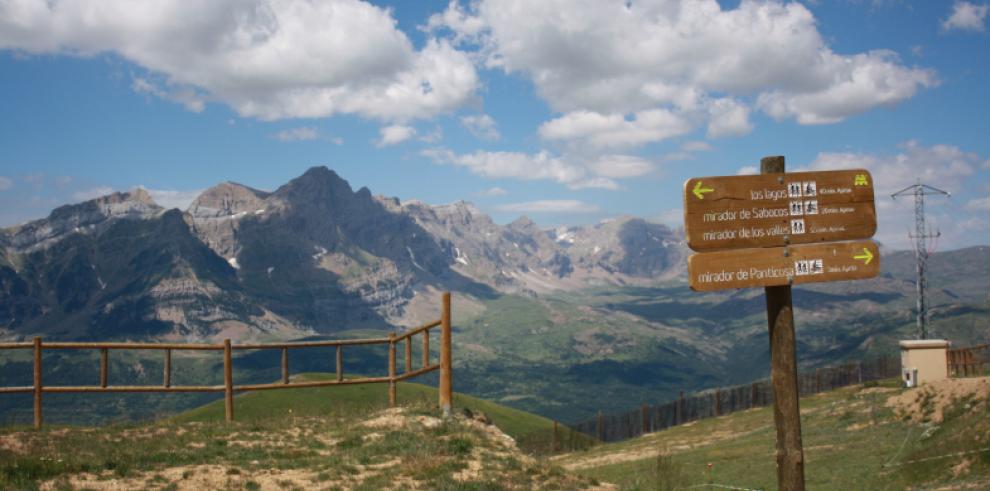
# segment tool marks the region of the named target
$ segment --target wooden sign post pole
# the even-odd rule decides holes
[[[774,416],[777,436],[776,445],[776,455],[778,479],[778,488],[782,491],[804,491],[804,464],[798,395],[795,338],[791,289],[791,285],[765,287],[771,355],[771,378],[774,396]],[[761,174],[785,173],[785,161],[783,156],[761,158]]]

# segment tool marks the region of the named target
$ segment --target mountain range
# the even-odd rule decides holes
[[[687,250],[682,231],[634,217],[622,217],[587,226],[542,229],[526,217],[499,226],[468,202],[434,205],[373,195],[366,187],[356,191],[333,171],[317,166],[270,193],[227,181],[201,193],[185,211],[160,208],[142,188],[55,209],[47,218],[0,230],[0,340],[24,340],[36,335],[63,340],[272,340],[358,336],[415,326],[438,317],[440,291],[454,291],[454,336],[457,389],[562,420],[585,418],[599,409],[620,410],[646,402],[662,402],[678,392],[745,382],[766,375],[769,366],[764,302],[760,288],[700,294],[688,290],[685,277]],[[794,289],[800,365],[805,369],[897,350],[896,340],[914,336],[914,259],[911,253],[882,250],[882,275],[872,280],[815,284]],[[959,345],[990,341],[990,246],[933,254],[930,264],[930,300],[933,328]],[[320,369],[325,356],[295,361],[302,368]]]
[[[466,202],[435,206],[372,195],[366,187],[355,191],[332,170],[317,166],[271,193],[226,181],[201,193],[185,211],[163,209],[141,188],[55,209],[49,217],[0,231],[0,325],[5,337],[41,334],[67,339],[147,338],[196,339],[292,338],[309,333],[331,333],[351,328],[415,324],[436,304],[436,292],[447,289],[481,299],[511,292],[530,295],[602,284],[624,284],[675,276],[683,271],[683,237],[665,226],[628,217],[593,226],[544,231],[525,216],[503,227]]]

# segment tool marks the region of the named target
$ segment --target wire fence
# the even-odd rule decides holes
[[[541,428],[515,437],[518,447],[522,450],[533,455],[551,455],[586,450],[600,443],[594,438],[555,421],[552,428]]]
[[[731,387],[711,389],[685,396],[683,390],[677,399],[663,404],[655,405],[644,404],[640,408],[620,413],[606,414],[600,413],[595,417],[569,426],[574,430],[603,442],[615,442],[695,421],[758,407],[773,405],[772,387],[769,379],[761,379],[748,384]],[[896,356],[882,356],[869,360],[802,372],[798,377],[799,394],[803,396],[832,390],[842,387],[900,376],[900,358]]]
[[[948,366],[950,375],[956,377],[983,376],[987,371],[988,366],[990,366],[990,344],[985,344],[973,346],[947,350]]]

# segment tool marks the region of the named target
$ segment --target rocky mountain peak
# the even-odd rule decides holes
[[[156,203],[145,188],[136,188],[128,192],[116,192],[75,205],[67,205],[54,210],[50,218],[60,212],[77,213],[81,210],[94,206],[98,208],[108,217],[124,215],[144,215],[150,213],[155,214],[164,209]]]
[[[187,212],[195,218],[210,218],[235,215],[239,213],[251,213],[266,209],[265,201],[270,194],[266,192],[228,181],[217,185],[201,193],[190,205]]]
[[[9,230],[9,244],[18,252],[30,252],[53,244],[68,234],[76,232],[86,233],[117,218],[135,219],[148,218],[160,215],[165,210],[156,203],[145,189],[137,188],[128,192],[116,192],[80,203],[62,206],[53,210],[47,218],[36,220]]]
[[[475,215],[481,215],[482,213],[473,203],[462,200],[457,201],[446,205],[438,205],[434,208],[449,210],[453,212]]]
[[[460,201],[448,204],[431,206],[429,207],[441,221],[458,223],[464,225],[468,225],[476,221],[480,221],[486,225],[491,223],[490,218],[482,212],[470,202]]]
[[[539,227],[530,219],[526,216],[521,216],[506,226],[509,228],[518,231],[524,231],[529,232],[534,231],[540,231]]]
[[[324,166],[317,166],[309,169],[302,175],[277,189],[274,194],[291,202],[300,203],[319,203],[334,202],[341,199],[346,199],[355,194],[347,181],[342,178],[335,172]]]

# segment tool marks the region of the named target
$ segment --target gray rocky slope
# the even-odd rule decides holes
[[[0,335],[9,339],[41,334],[70,338],[274,339],[333,332],[350,328],[410,324],[435,315],[436,292],[455,290],[466,298],[492,298],[507,292],[530,295],[609,284],[644,284],[683,273],[685,250],[681,235],[665,226],[626,216],[591,226],[542,230],[525,216],[503,227],[467,202],[436,206],[372,195],[366,187],[356,190],[326,167],[315,167],[271,193],[227,181],[205,191],[183,212],[160,208],[144,190],[118,193],[54,210],[47,218],[0,231]]]

